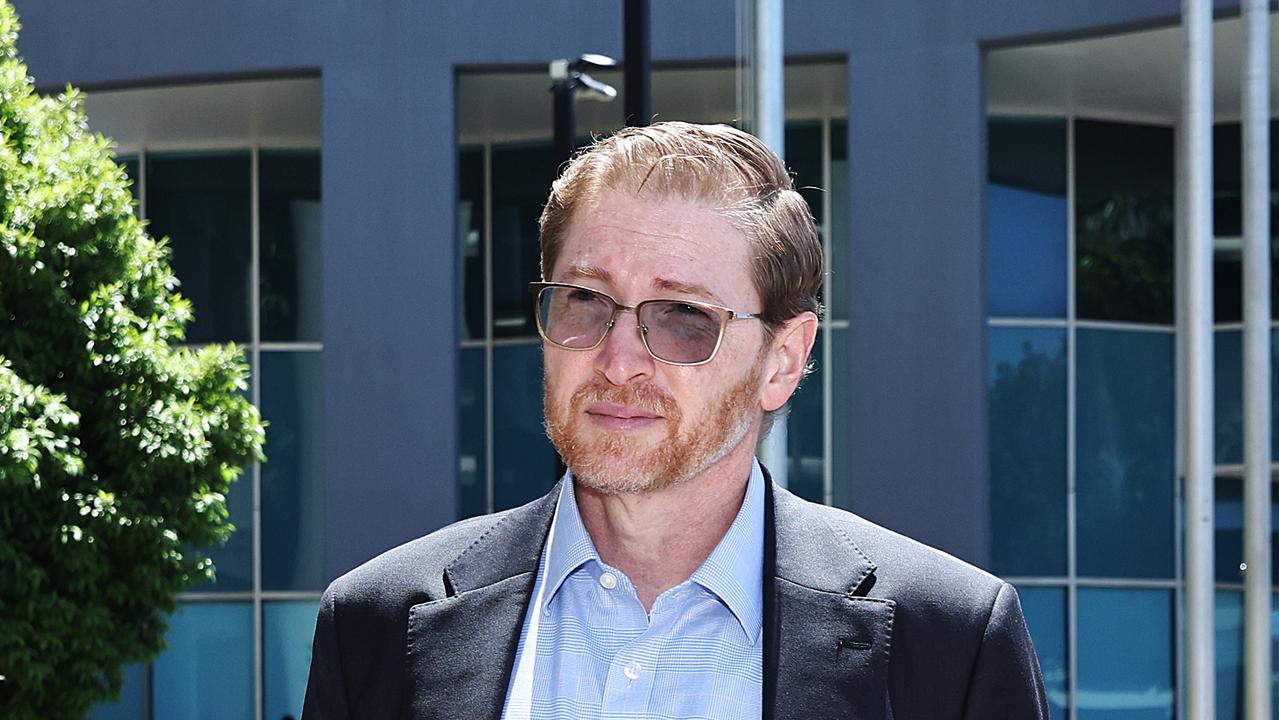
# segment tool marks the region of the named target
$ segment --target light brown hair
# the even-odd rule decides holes
[[[760,139],[730,126],[666,122],[644,127],[629,127],[597,142],[573,158],[553,187],[540,219],[542,278],[549,280],[569,226],[577,213],[586,212],[605,190],[677,198],[702,203],[719,212],[747,237],[753,247],[751,276],[762,303],[762,319],[770,333],[786,321],[806,311],[820,314],[819,294],[823,280],[823,250],[809,207],[795,187],[781,160]]]

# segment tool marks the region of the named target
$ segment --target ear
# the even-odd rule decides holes
[[[804,312],[790,319],[776,331],[769,348],[769,359],[765,366],[765,374],[761,391],[761,408],[768,413],[782,407],[789,399],[803,378],[819,325],[817,316],[811,312]]]

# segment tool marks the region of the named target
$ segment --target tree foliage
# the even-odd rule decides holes
[[[223,541],[230,531],[224,497],[241,467],[260,457],[264,434],[257,412],[243,396],[248,371],[241,351],[233,347],[176,348],[191,317],[190,303],[177,294],[165,241],[152,239],[136,216],[127,178],[107,139],[88,131],[78,92],[70,88],[57,98],[37,95],[15,48],[18,24],[12,7],[0,0],[0,639],[0,718],[82,717],[95,702],[118,694],[124,665],[151,659],[161,648],[174,593],[213,574],[212,564],[195,550]]]

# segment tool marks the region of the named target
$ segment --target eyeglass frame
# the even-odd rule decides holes
[[[609,294],[590,287],[570,283],[550,282],[530,282],[528,288],[535,300],[535,320],[539,335],[542,339],[556,347],[572,351],[589,351],[598,348],[609,335],[616,325],[618,313],[631,312],[636,315],[638,332],[647,353],[656,361],[679,367],[695,367],[710,363],[718,353],[730,322],[741,319],[751,319],[762,320],[762,313],[741,312],[727,307],[702,301],[672,298],[653,298],[631,305],[622,304]],[[645,305],[659,302],[678,303],[715,311],[721,319],[718,336],[714,347],[706,359],[695,362],[676,362],[659,357],[648,344],[648,327],[639,321],[639,309]],[[564,288],[582,290],[593,293],[607,299],[613,306],[613,310],[598,341],[590,347],[572,347],[561,344],[548,337],[542,324],[540,299],[542,291],[554,288]]]

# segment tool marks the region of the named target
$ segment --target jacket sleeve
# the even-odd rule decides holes
[[[1048,720],[1049,714],[1043,679],[1015,589],[1005,583],[996,595],[973,670],[967,694],[964,716],[965,720]]]
[[[311,663],[302,715],[302,720],[346,720],[351,716],[347,704],[344,677],[342,671],[336,625],[336,603],[334,586],[330,586],[322,598],[316,625]]]

